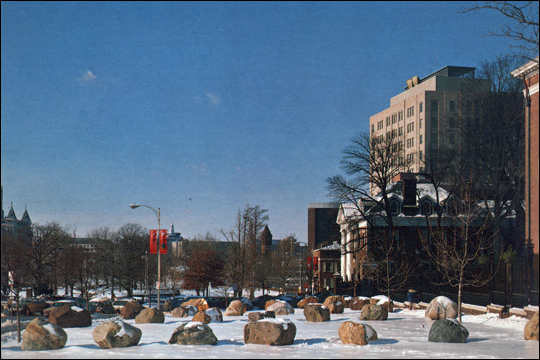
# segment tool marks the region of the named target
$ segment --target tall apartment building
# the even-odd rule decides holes
[[[391,98],[390,107],[379,113],[370,117],[370,136],[382,140],[391,136],[398,139],[398,144],[403,150],[403,161],[413,165],[408,169],[414,173],[419,173],[426,155],[441,148],[449,149],[461,146],[461,121],[471,121],[474,117],[474,102],[468,99],[466,90],[474,86],[481,89],[489,89],[489,80],[475,79],[475,67],[467,67],[447,66],[421,79],[416,76],[408,80],[405,91]]]

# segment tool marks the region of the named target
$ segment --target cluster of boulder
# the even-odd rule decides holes
[[[343,313],[346,306],[354,310],[361,310],[358,320],[344,321],[339,328],[338,335],[344,344],[366,345],[370,342],[378,339],[377,331],[363,321],[386,321],[393,304],[384,298],[357,298],[345,300],[342,296],[329,296],[322,304],[317,297],[307,297],[298,303],[298,307],[304,309],[304,315],[307,322],[319,322],[330,321],[331,314]],[[223,315],[220,308],[210,308],[205,299],[193,299],[174,309],[171,314],[175,317],[193,316],[191,321],[183,324],[175,329],[168,344],[193,345],[216,345],[218,341],[208,324],[212,322],[223,322],[223,316],[243,316],[247,310],[247,304],[240,300],[232,301]],[[67,341],[67,335],[63,328],[91,326],[93,320],[87,310],[65,305],[51,312],[48,319],[36,318],[28,325],[23,333],[21,350],[26,351],[59,349],[64,347]],[[296,327],[293,321],[275,316],[294,314],[294,309],[288,302],[272,299],[264,304],[265,310],[248,313],[248,322],[244,328],[244,340],[245,344],[289,345],[293,343],[296,335]],[[469,335],[468,330],[456,320],[458,315],[457,304],[444,296],[438,296],[431,301],[425,312],[425,317],[434,321],[429,332],[428,342],[465,343]],[[103,349],[133,346],[138,345],[142,335],[142,330],[119,319],[115,319],[101,324],[95,328],[92,334],[95,342]],[[154,323],[164,323],[165,318],[163,312],[154,308],[148,309],[133,300],[123,307],[120,314],[123,319],[135,319],[135,324]],[[525,327],[525,340],[539,340],[539,316],[538,311]]]

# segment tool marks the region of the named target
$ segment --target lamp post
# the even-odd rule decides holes
[[[157,210],[149,206],[140,204],[132,204],[129,206],[133,209],[135,209],[141,206],[146,207],[152,210],[155,214],[157,218],[158,222],[157,239],[158,237],[158,249],[157,253],[158,257],[158,272],[157,293],[157,309],[160,310],[160,297],[161,275],[161,266],[160,262],[161,244],[160,213],[160,209],[158,206]]]

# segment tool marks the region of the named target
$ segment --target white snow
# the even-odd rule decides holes
[[[248,312],[241,316],[223,316],[223,322],[212,322],[208,324],[218,339],[218,345],[197,346],[169,345],[168,341],[177,327],[185,323],[191,323],[191,318],[175,318],[166,313],[165,323],[135,324],[134,319],[123,321],[142,330],[143,334],[138,346],[115,349],[102,349],[93,341],[92,332],[97,325],[119,318],[115,315],[94,314],[92,326],[83,328],[68,328],[64,329],[68,336],[67,344],[63,349],[47,351],[21,351],[21,344],[17,342],[17,331],[9,331],[2,334],[1,351],[1,359],[53,358],[58,359],[76,358],[80,359],[133,358],[143,359],[158,358],[259,358],[274,359],[293,358],[444,358],[522,358],[539,359],[539,342],[524,340],[524,327],[528,320],[514,316],[501,320],[497,314],[475,315],[463,315],[463,324],[470,334],[466,344],[455,344],[433,343],[427,341],[430,328],[433,321],[424,317],[425,310],[398,309],[390,313],[387,321],[363,321],[376,331],[379,339],[371,342],[367,346],[344,345],[339,338],[338,333],[339,326],[346,320],[358,320],[361,311],[354,311],[347,308],[342,314],[331,314],[331,321],[323,322],[306,322],[302,309],[295,309],[295,313],[272,320],[263,320],[284,323],[290,320],[297,328],[294,344],[285,346],[245,345],[243,330],[248,321]],[[2,318],[2,323],[10,318]],[[196,322],[189,326],[198,326]]]
[[[62,337],[62,336],[51,323],[47,323],[43,325],[43,328],[47,330],[51,335],[56,335],[54,336]],[[3,357],[3,352],[2,354],[2,359]]]
[[[443,296],[439,296],[435,298],[431,301],[435,301],[445,308],[447,308],[449,304],[454,304],[456,303],[447,297]]]

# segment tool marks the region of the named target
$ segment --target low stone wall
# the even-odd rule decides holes
[[[530,306],[522,308],[510,308],[507,314],[503,314],[504,307],[499,305],[494,305],[482,306],[467,304],[462,304],[462,313],[468,315],[481,315],[489,313],[493,313],[498,314],[500,318],[506,318],[511,316],[515,316],[528,319],[531,319],[535,313],[539,310],[539,306]],[[402,309],[425,310],[430,305],[424,302],[416,303],[412,303],[406,302],[402,303],[398,302],[394,302],[394,308]]]

